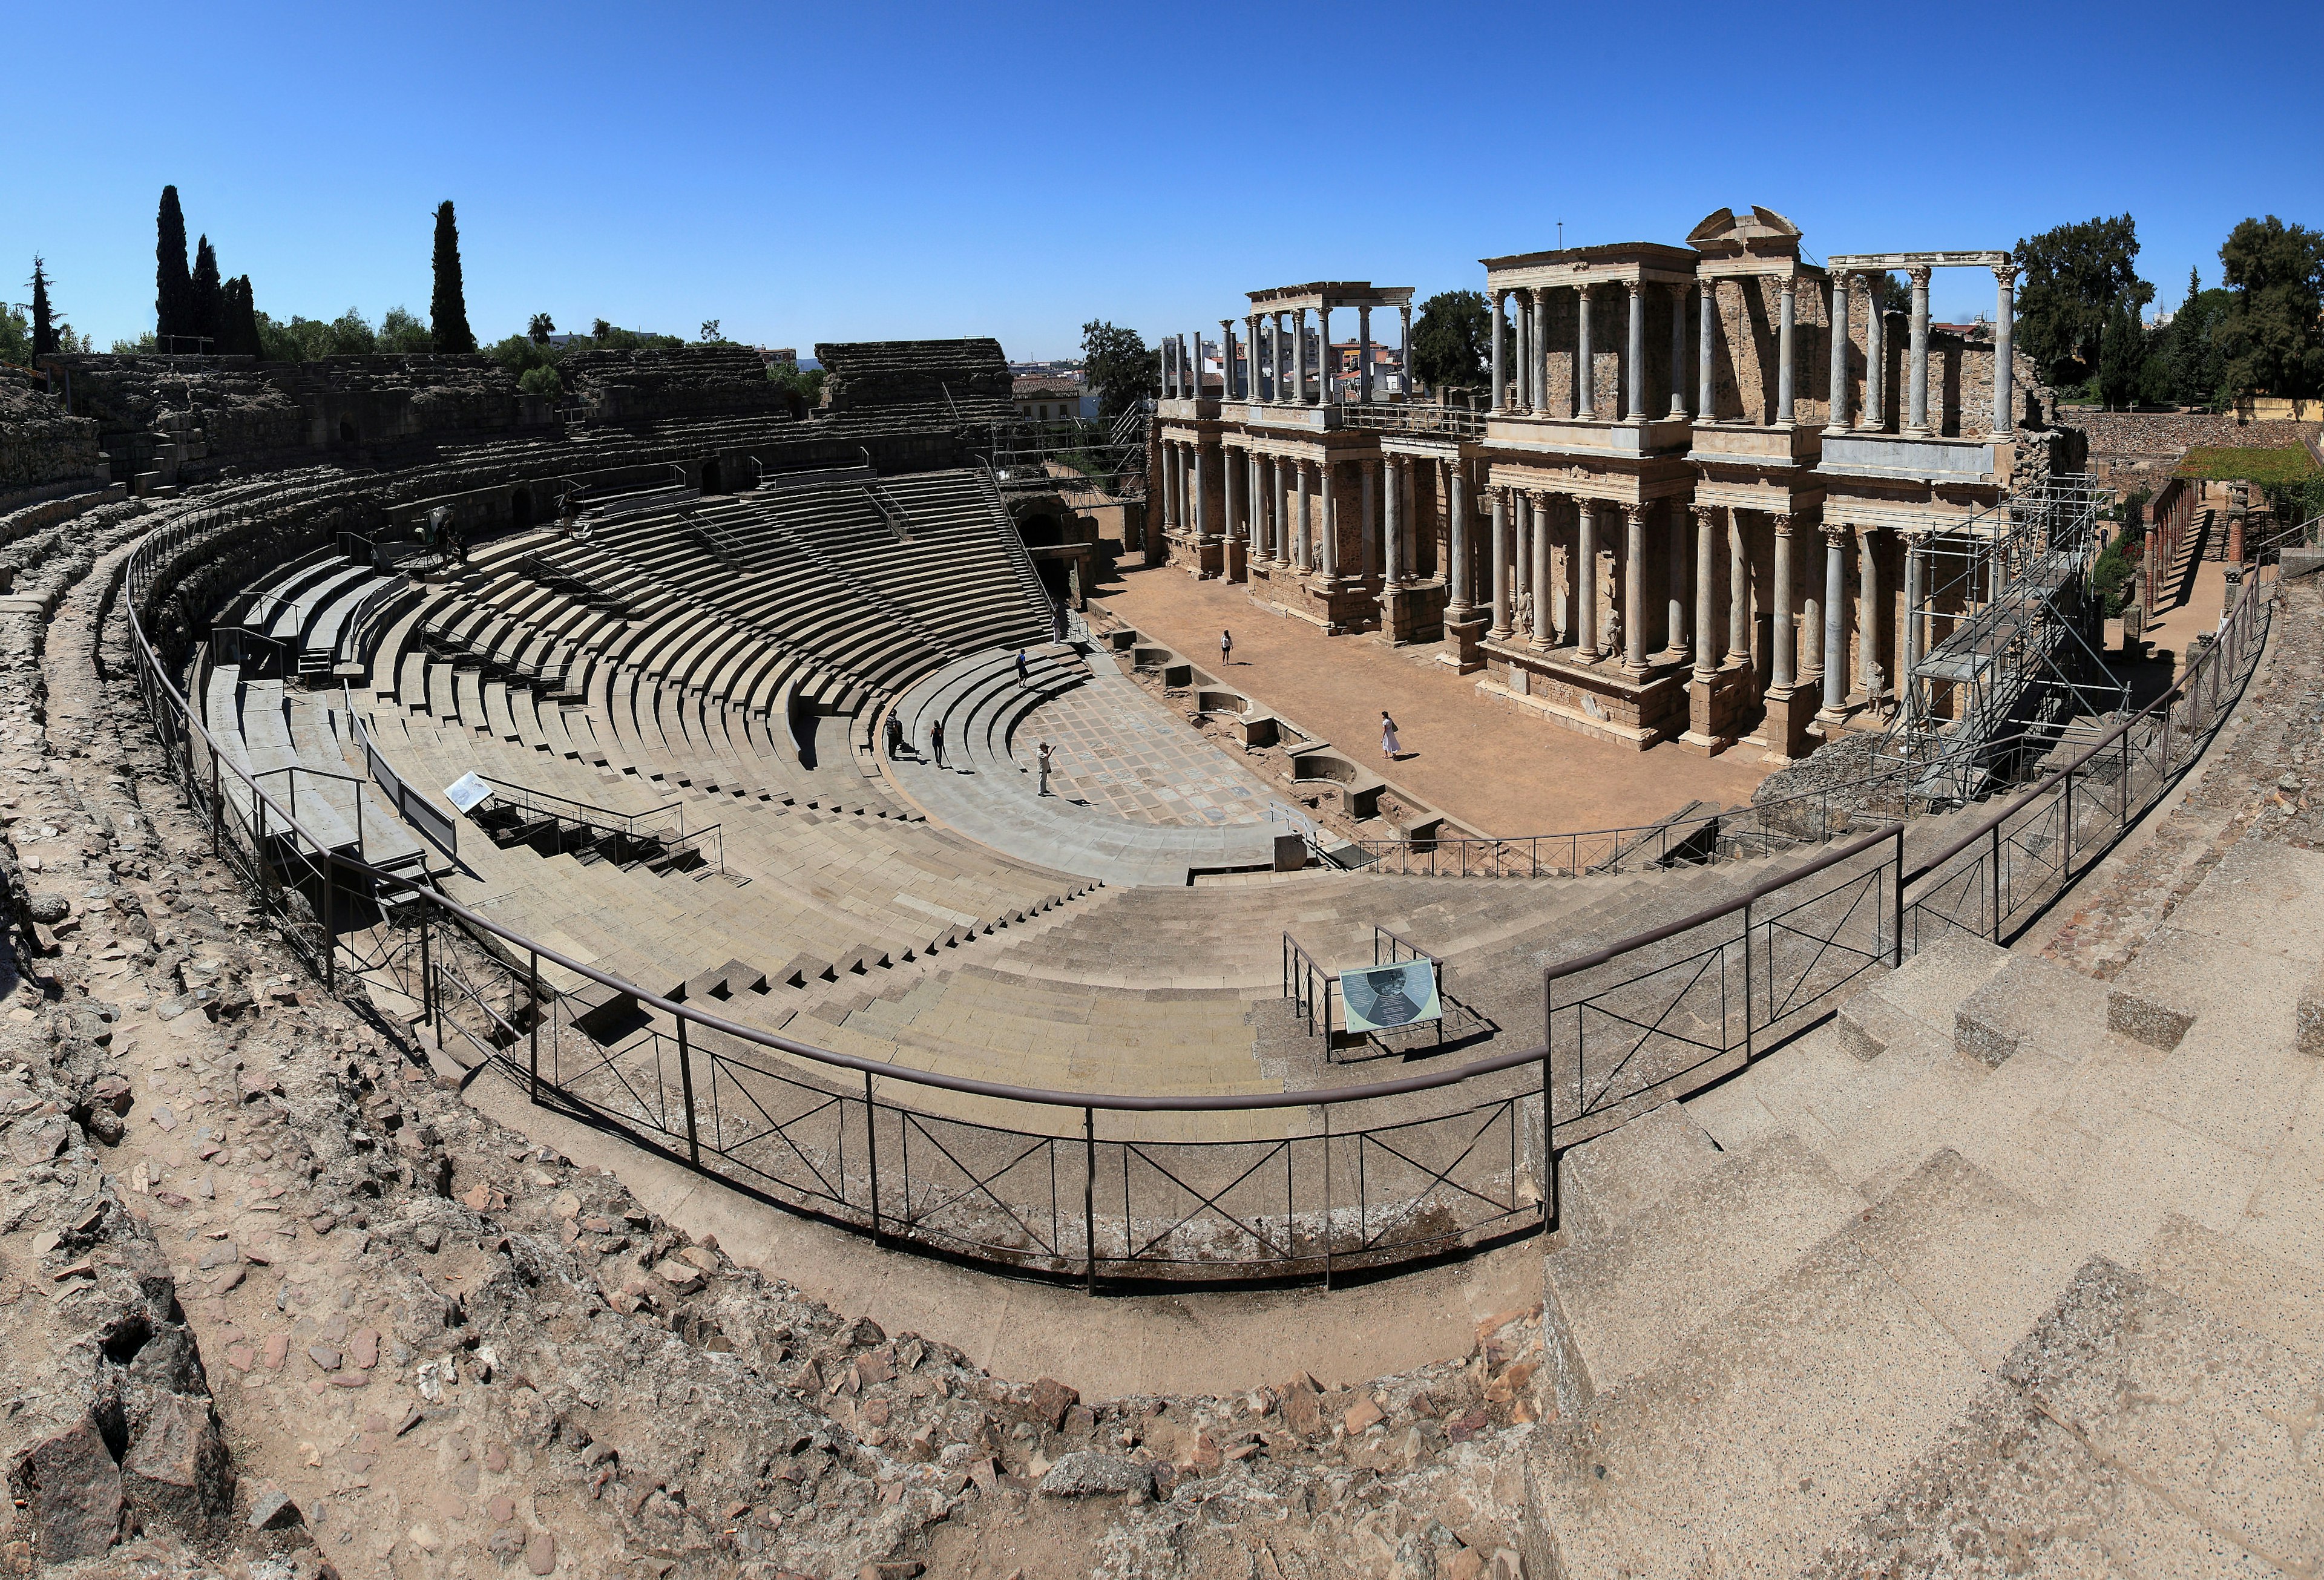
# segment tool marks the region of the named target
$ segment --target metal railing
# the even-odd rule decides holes
[[[1908,870],[1904,823],[1853,838],[1717,905],[1548,967],[1544,972],[1545,1111],[1552,1156],[1734,1071],[1831,1012],[1842,989],[1958,932],[2005,942],[2047,909],[2164,795],[2222,722],[2264,646],[2268,592],[2255,575],[2245,583],[2210,643],[2178,683],[2142,711],[2117,719],[2034,785]]]
[[[1725,905],[1545,970],[1543,1043],[1392,1079],[1311,1090],[1213,1095],[1100,1094],[1012,1086],[828,1051],[645,989],[496,923],[415,879],[267,831],[298,828],[287,809],[221,753],[155,655],[143,623],[159,563],[194,530],[173,522],[132,553],[126,583],[138,681],[169,766],[221,858],[259,895],[267,916],[325,984],[358,970],[377,1002],[426,1022],[456,1057],[494,1064],[530,1095],[764,1200],[897,1244],[1094,1287],[1101,1280],[1231,1281],[1323,1276],[1408,1264],[1555,1225],[1554,1152],[1805,1024],[1847,981],[1899,960],[1928,929],[1985,926],[1944,896],[1978,886],[1978,864],[2019,851],[2052,858],[2053,879],[2010,867],[1990,922],[1997,932],[2054,895],[2098,846],[2097,814],[2125,827],[2196,754],[2260,647],[2262,588],[2248,582],[2215,645],[2156,705],[2122,722],[1917,873],[1904,873],[1902,831],[1889,828],[1845,842]],[[2116,763],[2128,765],[2111,801],[2088,789]],[[644,1018],[643,1029],[616,1038],[615,1004]]]
[[[638,844],[657,846],[665,855],[690,850],[702,854],[705,842],[710,846],[708,859],[723,875],[723,824],[715,823],[687,831],[683,801],[646,813],[626,813],[511,782],[478,770],[475,776],[492,787],[494,798],[512,810],[533,813],[622,838]]]
[[[1400,404],[1350,402],[1338,407],[1341,427],[1352,428],[1416,435],[1438,435],[1458,438],[1483,436],[1489,414],[1462,407],[1422,403]]]

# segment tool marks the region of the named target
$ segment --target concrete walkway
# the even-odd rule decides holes
[[[1390,649],[1374,637],[1322,638],[1312,626],[1254,602],[1240,584],[1197,580],[1180,569],[1137,570],[1102,588],[1093,602],[1186,656],[1266,709],[1321,732],[1351,758],[1370,765],[1465,824],[1496,835],[1517,836],[1646,824],[1693,800],[1739,804],[1774,767],[1746,748],[1708,760],[1665,745],[1644,754],[1542,723],[1512,703],[1487,697],[1475,682],[1433,660],[1436,648]],[[1384,708],[1395,717],[1404,754],[1391,767],[1381,760],[1379,715]],[[1233,662],[1222,672],[1215,666],[1222,628],[1234,633]]]

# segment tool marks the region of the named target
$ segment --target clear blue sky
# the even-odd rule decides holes
[[[1849,6],[915,5],[851,3],[796,6],[24,6],[10,15],[17,125],[0,185],[0,265],[12,301],[42,252],[66,317],[103,344],[152,327],[154,205],[165,182],[274,317],[427,307],[431,208],[457,202],[471,323],[484,339],[519,330],[536,309],[575,329],[595,318],[687,335],[715,316],[731,338],[764,344],[991,333],[1015,358],[1071,354],[1083,320],[1103,316],[1153,335],[1216,322],[1250,289],[1326,276],[1438,289],[1480,285],[1479,256],[1584,240],[1680,240],[1708,210],[1761,202],[1794,218],[1812,252],[2002,246],[2063,220],[2132,211],[2162,302],[2175,306],[2192,262],[2216,285],[2219,241],[2252,213],[2324,226],[2314,72],[2324,53],[2324,5]],[[1941,319],[1990,308],[1991,288],[1959,271],[1937,276]]]

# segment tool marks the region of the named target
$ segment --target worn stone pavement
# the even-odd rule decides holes
[[[1485,696],[1475,681],[1434,661],[1434,647],[1393,649],[1370,636],[1325,638],[1312,626],[1254,602],[1240,584],[1197,579],[1179,569],[1133,570],[1100,587],[1093,602],[1215,674],[1221,629],[1234,632],[1233,661],[1221,678],[1271,711],[1322,734],[1352,759],[1373,767],[1464,824],[1499,837],[1558,833],[1649,823],[1693,800],[1740,804],[1773,767],[1747,748],[1706,759],[1665,745],[1643,754],[1541,723],[1515,705]],[[1403,756],[1392,766],[1381,758],[1379,715],[1384,708],[1397,720]]]

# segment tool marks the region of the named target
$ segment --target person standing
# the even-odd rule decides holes
[[[1230,663],[1233,644],[1231,630],[1222,629],[1220,646],[1221,649],[1221,660],[1222,667]]]
[[[891,762],[901,759],[904,739],[904,729],[898,712],[892,710],[888,714],[885,730],[885,741],[886,754]]]
[[[1039,747],[1038,760],[1038,795],[1045,797],[1050,795],[1049,782],[1052,767],[1052,748],[1044,740]]]
[[[945,739],[942,721],[940,718],[931,724],[931,754],[934,764],[940,768],[947,767],[945,758]]]
[[[1015,666],[1018,684],[1021,690],[1028,684],[1028,664],[1026,649],[1020,648],[1016,656]]]
[[[1384,709],[1381,714],[1382,748],[1385,758],[1391,762],[1397,760],[1401,751],[1395,721]]]

